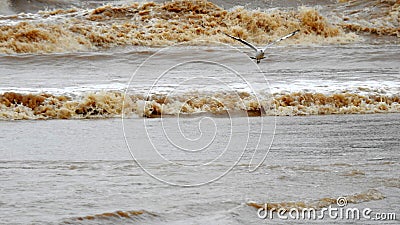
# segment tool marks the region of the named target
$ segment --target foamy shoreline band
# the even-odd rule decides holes
[[[347,31],[361,32],[389,36],[400,36],[400,30],[395,19],[392,18],[400,7],[396,2],[384,8],[383,15],[389,14],[393,16],[387,18],[382,16],[382,24],[394,24],[382,26],[377,22],[370,24],[363,21],[349,22],[350,17],[344,17],[338,20],[333,16],[328,18],[320,14],[316,9],[301,7],[297,9],[275,10],[267,12],[246,10],[242,7],[226,10],[210,2],[202,0],[191,1],[187,0],[170,1],[160,4],[152,2],[147,2],[142,4],[136,3],[126,6],[105,6],[90,10],[76,9],[48,11],[38,13],[32,18],[21,18],[17,15],[0,18],[0,53],[41,53],[62,52],[93,51],[120,46],[130,46],[134,45],[149,46],[166,46],[179,43],[187,43],[191,45],[219,42],[230,43],[235,43],[221,32],[228,32],[232,35],[240,37],[256,44],[265,44],[300,28],[301,32],[284,44],[340,44],[357,42],[363,39],[358,34]]]
[[[74,99],[67,96],[57,96],[49,94],[23,94],[11,92],[0,94],[0,119],[5,120],[55,119],[81,119],[121,117],[123,113],[127,117],[152,117],[186,115],[196,116],[202,113],[209,113],[220,116],[229,116],[231,112],[240,112],[250,116],[272,115],[283,116],[316,115],[345,114],[399,113],[400,113],[400,95],[367,94],[343,93],[328,94],[301,92],[260,96],[245,92],[235,93],[189,93],[178,96],[155,95],[147,97],[133,94],[125,96],[124,92],[112,91],[105,92],[88,93]]]

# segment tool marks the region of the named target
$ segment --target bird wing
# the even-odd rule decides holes
[[[226,35],[231,38],[240,42],[248,46],[256,51],[258,51],[257,47],[256,47],[252,44],[248,42],[237,37],[232,36],[228,34],[224,33]]]
[[[270,46],[275,44],[292,36],[299,32],[301,30],[297,30],[285,36],[280,38],[269,44],[264,48],[264,51],[266,51],[269,46],[270,48]]]

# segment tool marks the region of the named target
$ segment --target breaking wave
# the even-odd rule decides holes
[[[0,1],[0,34],[0,53],[38,53],[61,52],[90,51],[111,48],[117,46],[164,46],[179,43],[187,43],[191,45],[219,42],[238,44],[220,33],[227,32],[258,44],[264,44],[300,28],[300,34],[284,43],[289,44],[340,44],[364,41],[362,34],[375,34],[381,36],[389,36],[400,37],[400,24],[399,20],[400,4],[399,0],[370,0],[366,1],[346,0],[340,0],[336,3],[320,6],[281,7],[277,8],[252,10],[239,6],[228,9],[224,9],[214,3],[204,0],[191,1],[187,0],[169,1],[162,3],[148,2],[123,5],[117,3],[100,6],[96,4],[84,4],[77,1],[53,1],[49,2],[36,0],[29,3],[29,7],[19,1]],[[14,11],[19,12],[31,12],[26,8],[32,8],[38,10],[44,10],[28,14],[22,13],[15,15]]]
[[[339,26],[351,31],[382,35],[400,37],[400,1],[396,0],[371,0],[367,1],[345,0],[339,0],[339,4],[336,11],[345,16],[338,16],[341,21]]]
[[[236,93],[188,93],[178,96],[156,95],[147,97],[134,94],[126,95],[122,92],[116,91],[98,92],[84,94],[79,97],[57,96],[49,94],[26,94],[7,92],[0,95],[0,119],[7,120],[40,119],[74,119],[119,117],[123,114],[127,116],[152,117],[186,115],[195,116],[202,113],[209,113],[219,116],[223,116],[230,112],[246,112],[250,116],[274,115],[283,116],[316,115],[343,114],[396,113],[400,113],[400,95],[381,95],[375,94],[367,95],[351,93],[341,93],[327,94],[302,92],[256,96],[246,92]]]
[[[338,198],[322,198],[316,201],[306,202],[289,202],[271,203],[267,203],[267,210],[276,209],[287,209],[285,210],[297,209],[312,208],[317,210],[333,205],[337,203]],[[377,190],[373,189],[370,189],[366,191],[358,194],[356,194],[345,196],[347,203],[352,203],[354,204],[376,200],[380,200],[386,198],[383,194]],[[247,205],[258,209],[265,208],[265,203],[261,204],[253,202],[249,202]]]
[[[42,11],[33,15],[22,14],[0,18],[0,53],[21,53],[66,52],[95,50],[130,45],[153,46],[162,46],[186,42],[191,45],[204,44],[204,41],[213,42],[236,43],[221,33],[226,32],[262,45],[300,28],[301,32],[296,37],[286,42],[288,44],[304,44],[349,43],[362,39],[353,33],[346,33],[341,25],[335,25],[313,8],[300,7],[296,9],[277,9],[265,11],[259,10],[248,10],[242,7],[236,7],[226,10],[210,2],[203,0],[190,1],[185,0],[160,3],[148,2],[120,6],[106,5],[94,9],[86,10],[76,8],[68,9],[58,9],[51,11]]]
[[[122,222],[126,223],[133,222],[142,221],[146,219],[146,217],[153,217],[158,216],[154,214],[143,210],[137,211],[123,211],[119,210],[119,211],[112,212],[108,212],[99,214],[84,216],[80,217],[70,218],[63,221],[63,224],[75,224],[80,223],[87,224],[89,221],[89,224],[94,222],[94,223],[98,224],[99,223],[117,223]]]

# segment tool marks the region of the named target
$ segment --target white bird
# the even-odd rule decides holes
[[[265,57],[265,52],[267,49],[267,48],[276,43],[286,39],[294,35],[300,31],[301,30],[297,30],[293,32],[283,37],[282,37],[267,45],[265,48],[261,49],[258,48],[252,44],[244,40],[237,37],[232,36],[228,34],[224,33],[226,35],[229,37],[233,38],[235,40],[239,41],[244,44],[248,46],[256,51],[256,53],[255,57],[249,57],[256,60],[257,64],[260,63],[261,59],[264,59]]]

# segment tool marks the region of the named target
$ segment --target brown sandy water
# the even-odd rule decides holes
[[[120,119],[100,120],[59,120],[19,122],[2,122],[1,203],[3,223],[55,223],[66,222],[88,224],[126,223],[130,221],[146,224],[168,223],[172,224],[191,223],[203,224],[207,223],[238,224],[254,223],[261,224],[268,222],[258,218],[253,204],[269,203],[273,206],[320,208],[335,204],[336,197],[348,196],[349,207],[370,208],[375,212],[399,212],[399,160],[398,156],[399,114],[374,114],[370,115],[349,115],[294,117],[278,117],[274,143],[263,165],[254,172],[249,172],[248,167],[252,149],[248,149],[235,168],[216,182],[191,188],[171,186],[152,178],[134,163],[124,142]],[[155,152],[140,140],[147,136],[142,133],[131,133],[132,146],[134,154],[146,169],[158,177],[177,182],[195,182],[204,178],[213,178],[220,175],[233,165],[235,158],[195,169],[152,160]],[[179,152],[170,151],[166,157],[184,164],[194,164],[201,160],[207,160],[208,154],[198,153],[196,158],[190,157],[182,158]],[[249,121],[241,117],[235,119],[235,131],[246,129]],[[129,119],[128,126],[143,127],[143,119]],[[228,149],[230,155],[238,156],[242,151],[242,145]],[[152,132],[150,137],[160,141],[165,139],[163,133]],[[343,220],[336,221],[327,219],[319,222],[343,224]],[[204,132],[212,130],[211,124],[203,123]],[[229,122],[228,118],[220,118],[217,123]],[[169,130],[168,135],[178,135],[178,131]],[[251,117],[250,124],[258,123],[257,118]],[[156,119],[151,119],[150,126],[159,123]],[[188,122],[193,125],[191,119],[182,119],[182,123]],[[369,221],[350,221],[355,223],[364,224]],[[276,224],[285,222],[274,218]],[[260,146],[264,151],[266,146]]]
[[[123,224],[135,222],[141,224],[218,224],[313,223],[342,224],[347,222],[361,224],[381,221],[324,219],[320,221],[300,220],[262,220],[257,217],[257,210],[264,207],[292,209],[335,207],[337,198],[345,196],[350,207],[371,208],[374,213],[397,213],[397,220],[384,222],[397,224],[399,215],[399,175],[400,49],[398,43],[398,1],[307,1],[253,1],[246,3],[239,1],[181,1],[161,3],[134,3],[130,1],[114,1],[111,5],[101,6],[108,1],[77,2],[35,0],[26,5],[16,0],[0,6],[0,134],[0,220],[6,224]],[[242,37],[261,46],[296,29],[302,30],[299,34],[269,49],[267,56],[258,66],[248,57],[254,55],[251,50],[232,41],[220,32],[226,32]]]

